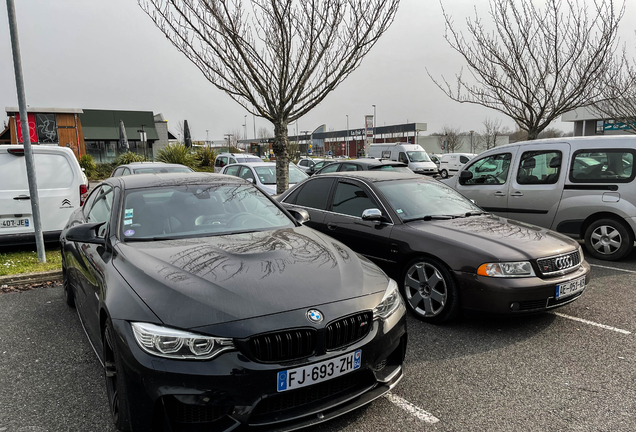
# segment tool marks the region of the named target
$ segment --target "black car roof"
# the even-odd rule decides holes
[[[402,166],[407,167],[407,165],[401,162],[389,160],[390,159],[361,158],[360,159],[340,161],[336,163],[354,163],[362,165],[373,166],[389,165],[398,166]]]
[[[437,181],[437,180],[418,174],[392,171],[372,170],[370,171],[352,171],[338,172],[322,174],[318,177],[311,177],[309,179],[329,177],[345,177],[356,178],[372,182],[395,180],[415,179],[429,181]]]
[[[104,181],[113,184],[119,180],[121,186],[125,189],[131,189],[155,187],[168,186],[196,184],[211,184],[218,183],[239,185],[240,184],[250,184],[249,182],[238,177],[221,174],[206,173],[200,172],[195,172],[191,173],[173,173],[139,174],[127,176],[112,177]]]

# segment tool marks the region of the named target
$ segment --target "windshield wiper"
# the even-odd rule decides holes
[[[424,216],[415,218],[405,219],[404,222],[408,222],[420,220],[428,221],[433,220],[447,220],[452,219],[456,216],[450,215],[426,215]]]
[[[470,211],[464,214],[465,217],[476,216],[486,214],[488,213],[484,211]]]

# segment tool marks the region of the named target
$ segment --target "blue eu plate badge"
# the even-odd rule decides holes
[[[287,389],[287,375],[286,371],[280,371],[282,372],[278,372],[278,391],[282,391]]]

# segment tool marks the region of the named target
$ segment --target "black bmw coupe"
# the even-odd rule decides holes
[[[239,427],[282,430],[296,429],[328,420],[374,400],[390,390],[401,378],[407,340],[404,304],[395,283],[376,266],[336,240],[302,225],[308,217],[305,211],[289,212],[248,182],[235,177],[212,174],[148,174],[111,178],[100,184],[71,218],[61,237],[66,303],[76,308],[86,334],[104,368],[108,400],[116,427],[122,431],[229,431]]]

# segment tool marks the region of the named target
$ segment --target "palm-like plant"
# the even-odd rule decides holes
[[[160,149],[157,153],[155,160],[160,162],[186,165],[191,167],[195,165],[195,161],[190,149],[179,143],[170,144]]]

